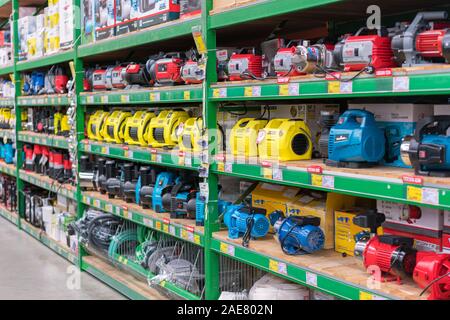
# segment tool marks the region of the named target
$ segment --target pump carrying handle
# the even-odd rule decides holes
[[[376,29],[377,31],[377,35],[381,37],[387,37],[389,33],[386,27],[382,26],[382,27]],[[368,33],[372,30],[367,27],[361,27],[355,34],[354,36],[358,36],[362,35],[363,32],[367,32]],[[374,28],[373,30],[375,30]]]
[[[445,135],[447,131],[450,127],[450,115],[443,115],[439,116],[434,116],[426,117],[421,120],[417,123],[416,130],[414,136],[417,141],[421,141],[423,135],[426,134],[426,130],[430,128],[430,134],[442,135],[441,134]],[[433,124],[437,124],[431,130],[430,125]]]
[[[344,120],[338,120],[338,124],[343,124],[348,122],[351,120],[355,122],[357,122],[357,118],[362,118],[361,127],[364,127],[369,124],[373,124],[374,120],[374,118],[373,114],[365,110],[355,109],[345,111],[343,115],[339,118]]]

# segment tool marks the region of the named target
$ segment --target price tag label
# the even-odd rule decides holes
[[[163,232],[168,233],[169,233],[169,225],[165,224],[163,224]]]
[[[156,222],[155,226],[156,224],[156,229],[161,230],[162,225],[160,221],[156,221]]]
[[[169,228],[169,233],[173,235],[177,234],[176,233],[176,230],[174,226],[170,225]]]
[[[220,90],[218,89],[213,89],[213,98],[220,98]]]
[[[334,189],[334,177],[332,176],[323,176],[322,183],[323,187],[326,188],[330,189]]]
[[[108,204],[110,203],[106,204],[105,205],[105,211],[112,213],[113,213],[113,208],[112,204]]]
[[[194,243],[199,245],[201,242],[200,236],[198,234],[194,234],[194,241],[193,241]]]
[[[192,165],[192,155],[188,153],[186,154],[184,160],[185,158],[184,165],[187,167],[191,167]]]
[[[251,97],[253,96],[253,92],[252,87],[245,87],[244,90],[244,96],[247,97]]]
[[[184,166],[185,164],[184,153],[181,153],[181,151],[178,155],[178,165]]]
[[[220,88],[219,91],[219,98],[226,98],[227,96],[227,88]]]
[[[306,273],[306,282],[307,284],[312,286],[317,287],[317,275],[313,273],[307,272]]]
[[[283,173],[282,169],[278,168],[273,168],[273,180],[280,181],[284,180],[283,179]]]
[[[286,275],[287,275],[287,265],[284,263],[280,262],[270,259],[269,262],[269,268],[271,271]]]
[[[160,92],[153,92],[151,93],[150,94],[150,101],[154,102],[155,101],[160,101]]]
[[[96,199],[93,201],[93,206],[101,209],[101,204],[100,200]]]
[[[131,150],[125,150],[124,152],[124,156],[130,159],[133,159],[134,155],[133,151]]]
[[[120,99],[121,101],[121,103],[128,103],[129,101],[130,100],[128,95],[121,95]]]
[[[223,253],[227,254],[231,256],[235,256],[235,247],[226,243],[221,242],[220,245],[220,251]]]
[[[88,104],[93,104],[94,102],[94,96],[87,96],[86,100]]]
[[[341,82],[337,81],[329,81],[328,84],[328,93],[331,94],[340,94],[341,92]]]
[[[162,163],[163,162],[162,159],[162,155],[161,154],[157,154],[156,157],[156,162],[158,163]]]
[[[379,295],[372,294],[364,291],[360,291],[359,295],[359,299],[362,300],[386,300],[386,298],[378,296]]]
[[[129,210],[125,210],[124,208],[123,214],[124,218],[128,219],[129,220],[133,220],[133,213],[128,211]]]
[[[104,154],[109,154],[109,146],[105,146],[101,147],[101,153]]]
[[[353,92],[353,84],[350,80],[350,82],[340,82],[340,92],[344,94],[349,94]]]
[[[262,176],[267,179],[272,179],[273,177],[273,171],[271,167],[263,167],[262,170]]]
[[[405,76],[406,77],[394,77],[393,80],[393,91],[396,92],[405,92],[410,90],[410,81],[409,77]]]
[[[422,191],[422,199],[423,203],[426,203],[435,205],[439,205],[439,190],[434,188],[423,188]]]
[[[225,170],[225,164],[222,162],[218,162],[217,165],[217,170],[221,172],[224,172]]]
[[[224,168],[225,172],[230,173],[234,172],[233,171],[233,164],[228,162],[229,163],[225,163]]]
[[[407,199],[411,201],[420,202],[422,202],[422,188],[417,187],[413,186],[407,186]]]
[[[298,96],[300,94],[299,89],[299,84],[297,83],[290,83],[288,86],[288,90],[289,96]]]
[[[322,187],[323,179],[322,180],[323,176],[322,175],[312,174],[311,177],[312,181],[311,182],[313,186],[315,186]]]
[[[109,99],[107,95],[103,95],[102,97],[101,95],[101,103],[103,104],[107,104],[109,101]]]
[[[186,240],[188,240],[188,231],[185,229],[181,229],[181,238],[182,238]]]
[[[289,85],[287,84],[283,84],[279,85],[279,95],[282,96],[288,96],[289,94]]]
[[[189,91],[184,91],[183,96],[185,101],[186,100],[190,100],[191,98],[191,92]]]
[[[153,220],[145,218],[143,219],[144,225],[145,225],[151,228],[153,228],[154,224],[153,225]]]

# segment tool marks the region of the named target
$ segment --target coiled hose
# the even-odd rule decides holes
[[[129,258],[134,259],[135,257],[136,249],[139,244],[138,239],[138,235],[135,230],[131,229],[127,229],[114,236],[111,241],[109,245],[108,254],[110,258],[114,259],[116,255],[120,255]]]
[[[88,244],[101,251],[107,253],[112,239],[116,234],[119,227],[123,223],[121,219],[111,214],[104,214],[92,219],[89,223],[87,235],[88,237]]]

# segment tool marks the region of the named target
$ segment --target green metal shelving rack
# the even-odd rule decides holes
[[[16,98],[0,98],[0,106],[15,106],[17,115],[25,107],[47,107],[68,106],[72,102],[67,95],[21,97],[20,80],[21,72],[59,63],[73,63],[76,87],[74,101],[77,107],[78,156],[88,153],[120,159],[181,169],[195,170],[207,166],[208,200],[205,227],[200,228],[123,205],[113,204],[95,194],[82,192],[79,186],[71,187],[61,186],[21,170],[23,160],[18,156],[16,167],[0,164],[0,172],[16,176],[18,191],[23,190],[25,181],[78,200],[77,214],[80,218],[86,206],[94,207],[202,247],[205,253],[205,288],[203,298],[212,300],[219,297],[220,256],[224,255],[315,289],[346,299],[394,299],[398,297],[378,291],[281,260],[217,237],[220,227],[217,209],[219,175],[226,175],[253,180],[393,201],[442,209],[450,209],[450,180],[442,179],[437,181],[426,179],[411,183],[413,172],[401,171],[395,178],[382,178],[376,175],[354,174],[343,174],[318,163],[295,167],[285,164],[234,159],[214,153],[215,147],[211,143],[207,163],[201,163],[198,155],[88,141],[84,136],[84,116],[90,107],[110,105],[152,106],[174,104],[201,104],[206,128],[215,130],[220,103],[231,101],[288,101],[310,99],[397,97],[446,95],[450,93],[450,68],[433,71],[418,70],[409,72],[399,69],[391,75],[366,75],[350,82],[329,81],[325,79],[302,78],[292,79],[288,84],[274,81],[254,81],[239,83],[217,83],[216,62],[217,32],[261,19],[342,4],[350,4],[345,0],[256,0],[240,7],[222,11],[211,15],[212,0],[204,0],[202,14],[198,17],[170,22],[118,37],[89,44],[80,44],[80,30],[75,27],[73,49],[29,61],[18,62],[18,11],[20,0],[0,0],[0,7],[11,2],[14,34],[13,44],[14,64],[0,68],[0,75],[12,74],[16,87]],[[142,90],[82,93],[84,59],[101,59],[102,55],[142,46],[154,46],[157,52],[159,43],[179,38],[189,39],[193,27],[201,27],[207,53],[206,81],[201,85],[152,88]],[[19,192],[18,216],[1,207],[0,214],[68,260],[131,298],[146,298],[82,259],[87,254],[81,246],[77,256],[65,250],[44,234],[23,221],[24,203],[23,194]],[[36,143],[61,148],[68,148],[66,140],[45,136],[34,136],[18,131],[2,133],[16,136],[17,150],[21,150],[24,143]],[[161,283],[162,287],[184,299],[200,299],[169,283]],[[141,275],[148,276],[144,269],[118,256],[117,262],[126,265]],[[21,118],[16,116],[16,128],[21,128]],[[80,0],[73,0],[74,6],[79,8]],[[44,0],[36,0],[36,4],[44,4]],[[280,273],[280,266],[286,267]]]

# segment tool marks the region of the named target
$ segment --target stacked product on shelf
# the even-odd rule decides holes
[[[167,281],[197,296],[201,296],[204,284],[204,276],[203,251],[196,246],[159,233],[112,215],[89,208],[81,219],[71,224],[71,228],[79,235],[81,245],[94,255],[101,257],[124,269],[128,268],[121,262],[127,259],[129,264],[135,264],[133,270],[138,272],[137,277],[144,277],[153,285],[157,285],[163,281]]]
[[[43,13],[38,13],[39,9],[29,10],[20,17],[18,21],[19,39],[19,60],[27,60],[41,57],[53,54],[65,49],[71,48],[73,44],[74,28],[73,22],[74,16],[74,11],[73,2],[69,0],[48,0],[48,6],[44,8]]]
[[[15,178],[4,174],[0,174],[0,205],[8,210],[12,212],[17,212],[17,187]]]
[[[63,94],[67,93],[67,86],[69,82],[69,78],[68,73],[65,68],[59,65],[54,65],[46,71],[35,70],[30,73],[23,74],[22,79],[22,91],[23,95],[32,95],[55,94]]]
[[[23,126],[26,131],[38,133],[47,135],[52,136],[52,135],[68,137],[70,131],[69,118],[66,112],[63,107],[58,107],[53,110],[45,109],[38,107],[37,108],[29,107],[26,112],[22,118],[22,122]]]
[[[12,64],[12,53],[11,38],[11,34],[9,30],[0,30],[0,67],[4,67]]]
[[[0,78],[0,97],[7,98],[14,98],[15,94],[15,89],[14,84],[11,80],[7,80],[2,78],[1,80]]]
[[[46,176],[60,183],[70,183],[74,181],[74,175],[72,162],[68,151],[62,149],[45,146],[37,144],[25,144],[23,148],[23,169],[28,172],[32,172]]]

